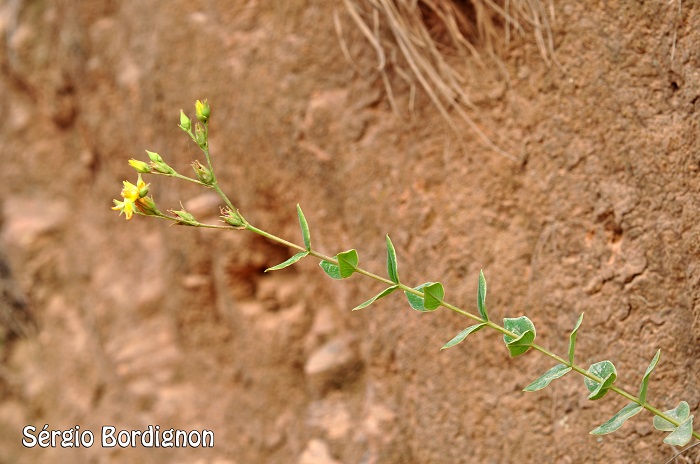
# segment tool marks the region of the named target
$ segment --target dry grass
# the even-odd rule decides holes
[[[465,92],[467,78],[450,64],[449,59],[471,56],[483,66],[485,57],[496,64],[507,77],[498,55],[514,34],[532,33],[544,60],[548,65],[554,62],[553,43],[549,20],[555,16],[551,1],[546,9],[543,0],[505,0],[501,3],[490,0],[343,0],[346,11],[376,51],[378,63],[377,67],[385,86],[389,102],[396,113],[400,114],[387,71],[390,67],[410,85],[409,110],[413,105],[416,83],[425,91],[452,130],[458,132],[455,116],[465,122],[489,148],[512,160],[518,159],[494,143],[469,113],[474,114],[476,110]],[[343,38],[342,24],[337,10],[334,19],[344,54],[349,61],[353,62]]]

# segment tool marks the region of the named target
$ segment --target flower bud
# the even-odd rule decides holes
[[[203,183],[207,185],[211,184],[213,180],[212,172],[198,161],[194,161],[192,164],[193,169],[196,174],[198,179]]]
[[[163,160],[159,154],[146,150],[146,152],[150,159],[152,161],[155,163],[163,163]]]
[[[237,209],[235,211],[229,208],[223,209],[221,209],[222,217],[223,221],[237,228],[244,229],[248,223],[243,217]]]
[[[150,173],[152,169],[151,168],[149,164],[145,162],[133,159],[132,159],[128,161],[129,165],[135,169],[138,173]]]
[[[197,224],[197,222],[193,215],[185,210],[184,211],[184,207],[182,210],[171,210],[169,211],[179,218],[178,224],[193,225]]]
[[[158,209],[155,204],[155,203],[151,197],[144,196],[138,200],[135,204],[136,206],[143,214],[153,216],[161,216],[162,214]]]
[[[157,153],[146,150],[148,155],[151,160],[150,167],[152,172],[154,171],[158,173],[169,175],[176,173],[173,169],[163,161],[162,157]]]
[[[145,185],[139,189],[139,198],[144,198],[147,194],[148,196],[148,189],[151,185],[152,184],[147,184]]]
[[[190,132],[191,128],[191,121],[187,116],[181,108],[180,117],[180,122],[179,126],[182,130],[186,132]]]
[[[210,108],[207,99],[201,101],[197,100],[195,104],[196,115],[197,119],[203,123],[207,122],[210,116]]]
[[[152,168],[155,172],[167,175],[170,175],[175,173],[175,171],[166,164],[164,163],[158,163],[152,162],[151,165]]]
[[[206,148],[207,144],[207,136],[206,132],[204,128],[201,124],[197,123],[195,126],[195,140],[198,145],[202,148]]]

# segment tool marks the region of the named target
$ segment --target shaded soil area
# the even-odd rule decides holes
[[[194,100],[207,97],[212,106],[210,144],[219,182],[251,224],[300,243],[295,204],[303,205],[315,248],[330,255],[355,247],[365,268],[382,274],[386,256],[384,235],[389,233],[397,250],[401,280],[412,285],[440,280],[449,302],[473,311],[480,268],[488,279],[488,312],[494,320],[527,315],[537,326],[537,342],[564,356],[575,321],[586,313],[578,337],[577,360],[583,367],[608,358],[618,367],[618,384],[636,394],[643,373],[659,347],[663,356],[652,377],[648,401],[664,411],[685,400],[696,414],[700,395],[700,138],[700,14],[693,2],[556,2],[550,13],[555,59],[544,60],[532,33],[513,34],[494,59],[446,55],[451,65],[469,79],[464,90],[471,100],[470,115],[511,157],[490,150],[462,119],[452,131],[415,79],[397,67],[384,70],[396,104],[393,111],[373,47],[340,2],[308,1],[20,1],[0,1],[0,92],[3,96],[0,201],[0,463],[33,463],[495,463],[666,462],[675,452],[644,412],[611,435],[596,437],[588,433],[626,404],[620,396],[589,402],[581,377],[570,374],[539,393],[521,390],[554,364],[534,352],[512,360],[497,333],[482,330],[451,350],[438,349],[471,322],[445,310],[419,314],[397,293],[358,313],[349,310],[382,289],[358,274],[346,281],[331,281],[310,257],[281,272],[262,272],[292,255],[289,250],[249,233],[193,229],[141,217],[128,222],[109,209],[126,179],[136,181],[127,159],[145,159],[144,148],[155,151],[181,173],[201,154],[177,127],[180,107],[191,113]],[[215,432],[213,448],[22,447],[24,426],[53,429],[116,430],[144,430],[149,426]],[[211,192],[173,179],[150,176],[151,192],[161,209],[185,207],[202,221],[216,222],[220,203]],[[699,460],[697,447],[685,461]]]

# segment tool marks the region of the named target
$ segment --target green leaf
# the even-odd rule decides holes
[[[596,400],[605,396],[616,379],[617,373],[613,363],[608,360],[605,360],[591,365],[588,372],[602,379],[602,383],[597,382],[587,377],[584,377],[584,382],[586,386],[591,393],[588,397],[589,400]]]
[[[388,234],[386,235],[387,253],[387,268],[389,279],[398,284],[399,281],[396,252],[392,242],[391,241]]]
[[[663,440],[666,443],[677,446],[685,446],[691,439],[693,430],[692,425],[694,416],[690,414],[689,404],[682,400],[677,407],[671,410],[666,411],[663,413],[681,424],[676,426],[670,422],[656,415],[653,420],[654,427],[659,430],[672,432]]]
[[[289,266],[295,263],[304,257],[308,255],[308,252],[301,252],[294,255],[282,263],[267,269],[264,272],[279,270]]]
[[[481,323],[474,325],[467,328],[462,331],[456,336],[444,345],[441,350],[445,349],[450,348],[462,342],[466,337],[472,333],[476,332],[482,328],[487,325],[484,323]]]
[[[425,309],[429,310],[433,310],[437,309],[440,305],[444,296],[445,292],[442,284],[438,282],[428,285],[423,288],[424,296],[424,305]]]
[[[640,390],[639,397],[640,401],[644,403],[646,402],[647,391],[649,378],[651,373],[655,367],[659,360],[661,350],[659,349],[656,354],[652,360],[643,377]]]
[[[306,248],[309,252],[311,249],[311,245],[310,232],[309,227],[302,210],[299,204],[296,205],[300,225],[302,230],[303,240]]]
[[[691,440],[692,436],[693,429],[692,425],[694,416],[692,415],[685,420],[671,433],[664,439],[664,442],[671,445],[680,446],[684,446]]]
[[[353,307],[353,311],[363,309],[367,307],[373,303],[377,300],[386,296],[394,292],[399,286],[394,285],[394,286],[389,287],[384,290],[375,296],[359,305],[354,308]]]
[[[563,376],[572,370],[571,368],[563,364],[558,364],[550,369],[544,374],[537,379],[525,388],[523,391],[528,392],[532,392],[537,391],[543,389],[549,385],[552,381],[559,378]]]
[[[671,410],[666,411],[663,413],[680,423],[688,419],[690,415],[690,411],[688,403],[682,400],[677,407]],[[654,427],[658,430],[665,431],[674,431],[677,427],[670,422],[656,415],[653,420]]]
[[[424,298],[415,294],[404,291],[411,307],[415,310],[423,312],[427,312],[435,309],[429,309],[424,306]],[[417,291],[422,292],[424,287],[428,286],[433,284],[433,282],[427,282],[414,288]]]
[[[523,354],[528,351],[536,336],[536,331],[534,325],[528,317],[524,316],[517,318],[504,318],[504,328],[517,335],[515,338],[504,334],[504,341],[510,353],[510,357],[515,357]]]
[[[342,279],[340,272],[339,266],[338,265],[328,261],[322,260],[319,264],[326,274],[332,278],[338,280]],[[338,257],[333,257],[336,258]]]
[[[636,403],[630,403],[623,408],[610,419],[595,429],[590,432],[590,434],[597,435],[602,435],[612,433],[621,427],[625,421],[637,414],[644,408]]]
[[[348,278],[354,273],[357,266],[359,260],[358,255],[355,249],[351,249],[351,250],[337,254],[337,258],[339,265],[339,270],[341,278]]]
[[[485,278],[482,269],[479,274],[477,297],[477,304],[479,312],[483,320],[488,321],[488,317],[486,309],[486,303],[485,301],[487,288]]]
[[[574,354],[575,346],[576,342],[577,332],[583,320],[584,314],[582,313],[579,318],[573,330],[570,335],[570,340],[569,349],[568,353],[569,361],[572,365],[574,362]]]

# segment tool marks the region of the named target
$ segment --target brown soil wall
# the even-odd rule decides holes
[[[517,161],[489,150],[465,124],[453,133],[422,90],[391,69],[387,71],[400,114],[392,113],[373,49],[337,1],[14,1],[0,2],[0,93],[3,97],[0,158],[2,331],[0,377],[0,463],[28,463],[502,463],[663,462],[675,452],[644,412],[611,436],[595,437],[587,433],[626,404],[620,396],[589,402],[581,378],[570,374],[540,393],[524,394],[521,389],[554,364],[534,352],[511,361],[498,334],[482,330],[454,349],[438,349],[470,322],[445,310],[421,315],[396,294],[359,313],[349,310],[382,289],[358,275],[345,282],[330,281],[310,259],[275,274],[261,271],[289,257],[289,251],[250,234],[188,229],[138,217],[128,223],[109,209],[124,179],[136,180],[127,159],[145,159],[144,148],[157,152],[182,173],[200,153],[177,128],[179,110],[206,96],[212,105],[211,146],[221,185],[253,225],[300,242],[294,204],[301,203],[311,226],[315,247],[329,254],[356,247],[364,267],[380,273],[385,266],[384,234],[389,233],[397,249],[403,282],[442,281],[449,301],[473,310],[479,269],[487,274],[489,315],[494,319],[527,315],[537,325],[538,342],[564,356],[573,324],[585,312],[576,355],[582,366],[608,358],[617,365],[620,385],[634,392],[657,348],[663,354],[652,376],[649,401],[665,411],[686,400],[697,414],[700,370],[700,140],[697,135],[700,88],[700,16],[694,2],[555,2],[551,24],[557,65],[544,62],[531,33],[515,35],[500,53],[501,69],[491,60],[451,59],[455,68],[469,78],[470,113]],[[23,426],[99,431],[105,425],[140,431],[149,425],[216,432],[214,448],[24,448],[21,443]],[[193,185],[151,177],[151,192],[162,209],[179,207],[179,200],[199,217],[216,221],[217,200]],[[333,17],[337,14],[353,64],[344,58]]]

